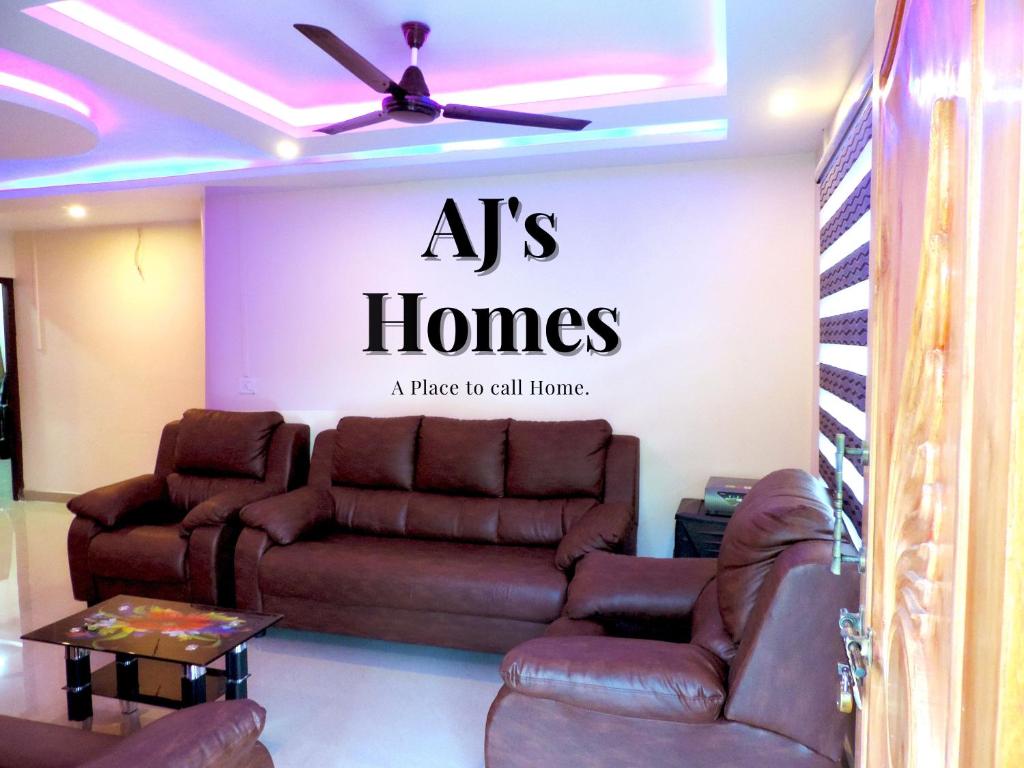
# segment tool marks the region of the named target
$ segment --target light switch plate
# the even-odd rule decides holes
[[[254,378],[245,376],[240,378],[239,383],[239,393],[245,395],[256,395],[256,379]]]

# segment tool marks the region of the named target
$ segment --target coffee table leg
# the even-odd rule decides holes
[[[121,703],[122,714],[130,714],[137,709],[136,701],[139,694],[139,674],[138,659],[128,654],[115,653],[116,663],[116,681],[117,695]]]
[[[66,692],[68,719],[74,722],[84,722],[90,720],[93,715],[91,681],[90,654],[88,649],[69,647],[65,647]]]
[[[181,681],[181,699],[183,707],[192,706],[206,702],[206,668],[200,665],[184,664]]]
[[[226,673],[226,692],[225,696],[227,700],[247,699],[247,680],[249,676],[247,658],[247,643],[241,643],[227,654],[225,663]]]

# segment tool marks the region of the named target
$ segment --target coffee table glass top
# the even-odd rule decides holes
[[[219,658],[232,649],[280,621],[281,615],[246,612],[230,609],[179,602],[120,595],[97,604],[85,610],[23,635],[22,639],[204,666]]]

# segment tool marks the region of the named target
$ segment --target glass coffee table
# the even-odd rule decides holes
[[[178,709],[217,699],[222,695],[229,699],[246,699],[248,678],[247,643],[281,620],[282,615],[257,613],[179,602],[120,595],[22,636],[25,640],[64,645],[68,720],[82,722],[92,718],[92,694],[119,699],[129,712],[136,702]],[[90,651],[112,652],[116,660],[92,673]],[[225,657],[225,669],[208,668],[221,657]]]

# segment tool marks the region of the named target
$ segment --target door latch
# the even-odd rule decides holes
[[[872,660],[872,630],[864,626],[862,612],[852,612],[845,608],[840,611],[838,626],[844,645],[848,664],[838,664],[838,671],[840,679],[840,691],[837,706],[841,712],[850,712],[854,703],[857,709],[862,709],[861,684],[867,676]],[[845,704],[844,693],[851,698],[853,704]],[[849,710],[843,707],[850,706]]]

